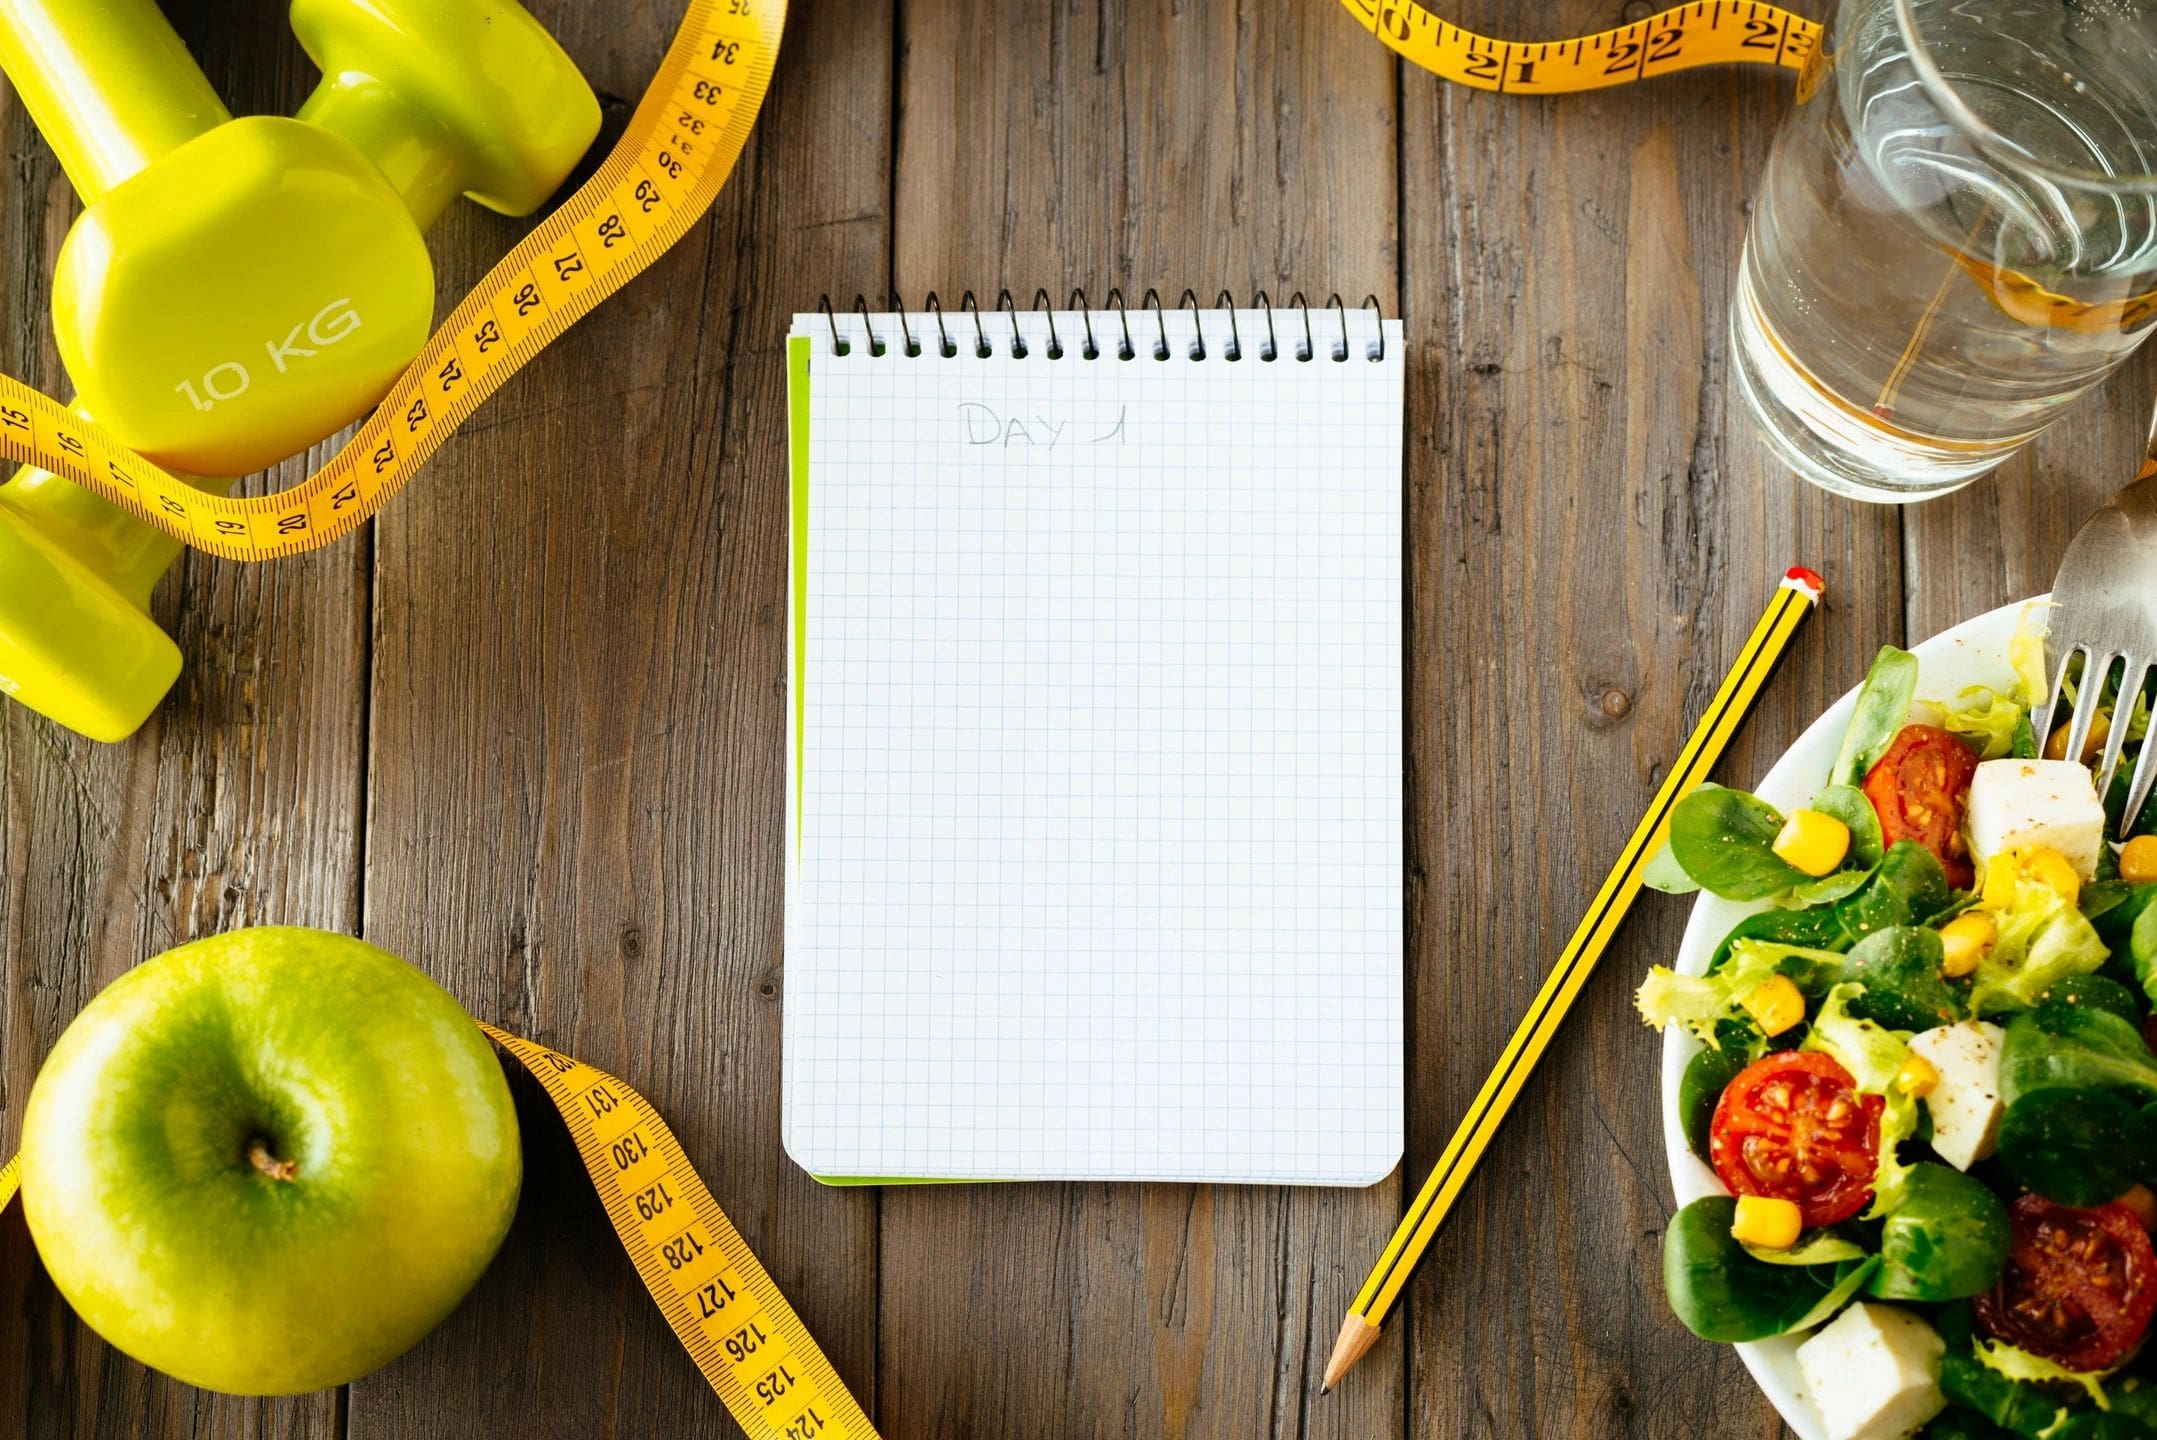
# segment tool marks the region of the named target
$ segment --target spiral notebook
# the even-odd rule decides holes
[[[791,491],[783,1140],[796,1162],[832,1184],[971,1179],[1139,1179],[1363,1185],[1390,1173],[1403,1149],[1402,337],[1400,323],[1352,308],[1111,309],[797,315],[789,340]]]

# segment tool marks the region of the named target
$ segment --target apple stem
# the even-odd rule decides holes
[[[256,1171],[272,1180],[287,1182],[296,1179],[297,1167],[293,1161],[277,1159],[271,1153],[266,1141],[259,1137],[251,1141],[247,1157]]]

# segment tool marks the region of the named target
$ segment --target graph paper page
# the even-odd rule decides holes
[[[1304,311],[1272,314],[1279,358],[1265,361],[1266,313],[1234,312],[1243,357],[1229,360],[1230,312],[1129,316],[1135,359],[1119,359],[1125,323],[1117,312],[1064,312],[1048,315],[943,316],[957,354],[942,356],[936,316],[796,316],[791,347],[793,431],[783,1129],[789,1155],[824,1179],[1113,1179],[1367,1185],[1389,1173],[1402,1151],[1402,364],[1400,327],[1369,312],[1310,311],[1313,358],[1303,361]]]

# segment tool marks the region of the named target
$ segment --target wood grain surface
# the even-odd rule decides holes
[[[219,928],[277,920],[356,931],[422,964],[475,1011],[630,1078],[663,1109],[717,1194],[892,1440],[1509,1436],[1781,1435],[1732,1353],[1688,1337],[1662,1303],[1656,1256],[1671,1205],[1656,1098],[1657,1042],[1628,1011],[1636,973],[1674,948],[1685,906],[1650,896],[1606,961],[1379,1347],[1337,1394],[1317,1397],[1315,1374],[1361,1273],[1470,1096],[1784,565],[1814,565],[1831,592],[1723,768],[1753,778],[1885,642],[1910,640],[2045,584],[2073,526],[2131,471],[2157,377],[2153,350],[1993,479],[1914,511],[1854,507],[1801,486],[1772,461],[1729,392],[1726,314],[1750,194],[1789,87],[1770,72],[1695,72],[1624,90],[1542,101],[1465,93],[1396,63],[1332,0],[916,0],[887,4],[799,3],[764,118],[711,219],[500,393],[369,532],[326,552],[260,569],[188,559],[154,602],[188,658],[181,685],[136,740],[99,747],[10,705],[0,720],[0,1141],[11,1142],[40,1059],[88,996],[148,953]],[[1408,322],[1410,1144],[1403,1174],[1366,1191],[1067,1185],[829,1190],[807,1179],[778,1147],[785,492],[783,332],[819,296],[1071,290],[1373,295]],[[414,1353],[344,1392],[260,1403],[209,1396],[148,1373],[79,1326],[37,1267],[17,1213],[0,1222],[0,1431],[35,1437],[627,1437],[737,1434],[644,1297],[537,1091],[518,1086],[530,1175],[512,1237],[473,1297]],[[0,367],[59,391],[46,286],[76,201],[10,94],[0,104]],[[292,111],[314,80],[276,7],[173,0],[167,9],[236,111]],[[621,126],[676,19],[659,0],[535,0]],[[459,205],[431,237],[446,308],[525,226]],[[1562,0],[1534,15],[1536,35],[1581,33],[1646,11]],[[1518,6],[1461,0],[1451,19],[1525,39]]]

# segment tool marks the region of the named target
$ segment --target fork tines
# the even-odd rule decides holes
[[[2049,695],[2033,719],[2034,734],[2042,752],[2053,727],[2057,702],[2064,690],[2074,656],[2081,655],[2083,662],[2062,753],[2067,758],[2079,758],[2086,752],[2109,676],[2117,665],[2121,671],[2112,717],[2094,773],[2097,792],[2101,799],[2107,795],[2119,763],[2136,701],[2150,673],[2148,659],[2125,651],[2103,652],[2091,645],[2075,645],[2060,656]],[[2136,764],[2119,825],[2119,834],[2126,837],[2146,800],[2157,774],[2151,758],[2157,747],[2145,740]]]

